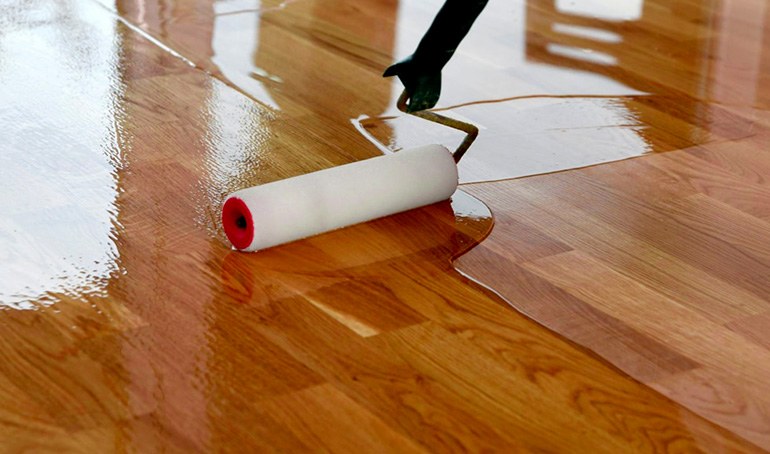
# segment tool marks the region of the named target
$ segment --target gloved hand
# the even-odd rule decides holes
[[[415,60],[414,55],[410,56],[392,65],[386,69],[383,75],[385,77],[397,76],[401,81],[404,86],[409,98],[407,105],[407,112],[414,112],[431,108],[435,106],[439,99],[441,90],[441,69],[436,70],[420,62]]]
[[[441,90],[441,70],[450,59],[478,16],[486,5],[487,0],[446,0],[413,54],[387,68],[383,77],[398,76],[404,86],[409,98],[407,106],[407,112],[413,112],[431,108],[435,106],[439,99]]]

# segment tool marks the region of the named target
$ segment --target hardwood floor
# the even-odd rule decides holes
[[[235,451],[759,452],[770,448],[767,395],[770,345],[768,156],[767,10],[763,1],[745,0],[607,3],[587,19],[581,5],[530,1],[491,4],[446,72],[443,108],[486,100],[503,101],[452,108],[449,114],[469,117],[483,127],[479,144],[469,151],[468,182],[577,166],[566,158],[594,150],[586,165],[651,152],[641,158],[535,177],[467,185],[446,202],[254,254],[231,251],[218,223],[221,200],[233,190],[377,155],[377,147],[354,126],[370,120],[384,144],[396,148],[419,138],[411,118],[392,118],[400,86],[379,77],[384,67],[411,51],[440,2],[301,0],[294,2],[183,0],[129,1],[19,0],[0,5],[0,346],[0,451],[145,452]],[[537,165],[517,164],[518,149],[544,156]],[[606,57],[590,60],[585,33]],[[509,97],[547,95],[521,107]]]
[[[754,173],[739,169],[759,169],[770,162],[770,154],[761,147],[766,135],[739,142],[728,142],[559,174],[506,182],[464,186],[466,190],[489,203],[499,224],[488,240],[458,261],[459,270],[482,278],[526,314],[603,356],[631,375],[704,416],[763,446],[770,445],[770,415],[765,392],[770,381],[770,355],[767,331],[760,332],[770,309],[767,248],[770,226],[765,219],[770,187]],[[751,149],[750,158],[743,162],[740,152],[730,156],[730,166],[722,165],[719,149]],[[532,279],[548,292],[536,300],[525,290]],[[535,248],[528,237],[536,237]],[[525,237],[512,240],[515,234]]]

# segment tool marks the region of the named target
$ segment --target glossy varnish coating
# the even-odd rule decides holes
[[[517,183],[468,187],[494,205],[499,220],[488,247],[476,247],[494,227],[490,213],[480,201],[460,191],[447,202],[255,254],[230,251],[216,220],[223,196],[233,190],[375,155],[377,151],[348,121],[353,118],[393,113],[393,93],[378,75],[398,52],[392,29],[398,22],[413,26],[431,13],[409,2],[174,2],[86,2],[41,0],[0,6],[0,119],[2,123],[0,248],[0,441],[8,451],[303,451],[562,451],[603,452],[727,450],[752,451],[765,441],[718,419],[707,420],[517,312],[498,295],[455,271],[450,262],[471,249],[463,269],[508,294],[506,283],[520,283],[513,305],[551,300],[573,308],[596,304],[596,318],[621,317],[602,303],[602,287],[588,287],[592,299],[573,290],[597,277],[615,288],[636,289],[648,283],[607,269],[618,265],[518,217]],[[751,240],[768,217],[758,188],[732,194],[720,185],[683,195],[682,209],[727,205],[745,214],[721,222],[746,226],[730,239],[764,257],[762,238]],[[729,314],[734,330],[762,346],[763,269],[725,267],[720,277],[740,280],[741,307],[711,302],[715,314]],[[650,376],[661,378],[715,364],[725,353],[706,364],[681,337],[675,349],[617,325],[616,335],[650,361]],[[765,161],[748,149],[740,161],[729,158],[730,141],[726,150],[705,154],[700,148],[673,155],[668,163],[694,155],[752,181],[751,188],[762,187]],[[264,12],[273,18],[260,23],[258,42],[267,55],[238,54],[234,43],[253,37],[254,25],[241,37],[236,26],[216,27],[217,21],[252,21]],[[637,186],[651,202],[677,191],[673,185],[643,185]],[[597,203],[610,213],[624,208],[622,194],[611,192]],[[753,386],[763,364],[754,364],[737,378]],[[502,243],[504,261],[490,262],[488,250]],[[730,106],[730,115],[755,122],[740,106]],[[569,174],[532,180],[558,186]],[[597,325],[588,319],[573,328],[593,333]],[[295,53],[275,50],[291,42]],[[756,349],[732,353],[762,356]],[[597,231],[598,241],[614,232]]]
[[[460,170],[461,182],[477,182],[551,172],[723,140],[750,136],[754,130],[754,116],[744,108],[770,103],[762,83],[761,52],[763,5],[762,1],[716,4],[702,1],[672,4],[661,1],[594,2],[582,7],[565,1],[516,1],[490,2],[443,73],[442,97],[438,107],[481,126],[482,132]],[[423,145],[428,140],[454,148],[461,138],[455,132],[400,114],[394,106],[402,87],[394,80],[394,89],[380,77],[382,68],[411,52],[442,2],[376,2],[363,8],[343,0],[271,2],[248,1],[192,2],[183,8],[171,2],[158,0],[150,2],[118,2],[112,9],[149,35],[181,53],[192,63],[254,99],[296,118],[326,119],[336,134],[350,135],[346,122],[355,122],[371,142],[384,151]],[[346,138],[348,153],[369,157],[374,148],[359,137]],[[732,38],[738,28],[743,39]]]

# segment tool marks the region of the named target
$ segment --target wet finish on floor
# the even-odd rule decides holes
[[[446,115],[474,123],[482,129],[478,140],[460,169],[462,182],[491,181],[564,170],[725,140],[750,137],[760,130],[755,109],[770,108],[770,101],[762,59],[763,23],[752,15],[765,11],[758,1],[755,10],[740,11],[741,17],[724,16],[720,9],[705,2],[671,5],[667,2],[633,0],[618,2],[490,2],[444,72],[444,93],[438,108]],[[385,153],[411,147],[425,140],[453,146],[458,140],[456,135],[407,116],[390,114],[378,117],[364,115],[356,120],[360,130]],[[732,36],[737,24],[747,24],[740,39]]]
[[[612,357],[569,331],[562,337],[510,307],[536,301],[541,288],[508,301],[500,297],[510,264],[478,270],[466,264],[486,263],[486,240],[528,239],[530,258],[546,256],[540,248],[565,255],[524,266],[536,286],[544,279],[566,289],[576,285],[558,273],[564,262],[588,273],[595,259],[569,251],[523,227],[511,230],[507,211],[519,208],[493,186],[468,186],[446,202],[255,254],[231,251],[217,222],[221,200],[231,191],[376,155],[380,152],[349,120],[394,115],[398,84],[380,78],[383,67],[409,52],[439,4],[422,2],[90,1],[7,1],[0,9],[0,280],[0,441],[9,451],[300,451],[566,451],[604,452],[728,450],[759,451],[765,439],[740,430],[671,393],[639,383],[625,363],[616,368],[580,344]],[[750,113],[737,104],[719,104],[736,127],[703,132],[715,145],[743,141],[744,127],[765,128],[760,88]],[[746,309],[732,309],[731,326],[748,338],[761,339],[761,318],[740,318],[763,304],[758,268],[754,284],[741,283]],[[612,90],[575,90],[584,98],[525,101],[533,107],[575,109],[583,101],[645,103],[614,84]],[[446,106],[527,95],[487,86],[484,96],[461,85],[447,66]],[[763,161],[729,160],[729,150],[708,154],[697,149],[686,152],[755,179],[746,194],[762,186]],[[716,184],[706,194],[765,221],[770,213]],[[681,341],[677,355],[664,348],[666,371],[693,371],[700,362]],[[595,207],[597,218],[622,210],[617,201]],[[645,128],[642,121],[620,129],[626,139]],[[463,272],[455,271],[451,262],[463,254]],[[482,104],[453,108],[462,115]],[[671,132],[688,146],[699,141]],[[760,225],[739,235],[748,242]],[[506,45],[484,47],[496,55]],[[666,127],[689,129],[673,119]],[[556,301],[572,301],[563,290]]]
[[[762,60],[762,3],[748,9],[726,2],[723,7],[701,2],[674,5],[649,0],[601,1],[582,6],[567,1],[535,2],[490,2],[443,72],[442,96],[438,107],[480,126],[482,134],[460,169],[462,182],[489,181],[557,171],[756,134],[758,127],[755,110],[770,107]],[[402,86],[381,83],[382,68],[412,52],[443,2],[378,3],[362,9],[337,0],[321,2],[202,2],[195,8],[175,8],[165,2],[118,2],[108,8],[145,33],[169,46],[194,64],[265,105],[288,114],[322,116],[335,121],[351,121],[380,151],[395,151],[437,140],[451,148],[457,141],[451,131],[440,131],[423,138],[424,123],[399,113],[394,106]],[[356,153],[371,153],[372,145],[356,143]]]

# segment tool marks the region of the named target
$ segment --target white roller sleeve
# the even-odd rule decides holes
[[[226,234],[236,248],[245,251],[255,251],[445,200],[453,194],[458,184],[457,168],[449,150],[439,145],[429,145],[369,159],[237,191],[228,196],[223,207],[222,219]]]

